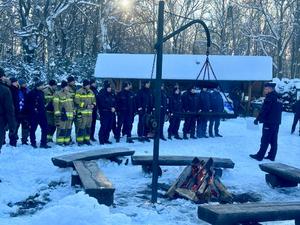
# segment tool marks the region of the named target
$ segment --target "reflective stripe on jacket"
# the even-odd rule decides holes
[[[94,106],[96,105],[96,101],[95,96],[92,90],[88,89],[82,87],[76,92],[74,101],[77,111],[77,113],[80,113],[86,115],[92,115],[93,108],[91,108],[92,104]]]
[[[59,116],[63,115],[61,114],[65,109],[66,115],[69,118],[67,119],[72,119],[74,115],[74,105],[73,101],[72,94],[67,91],[62,90],[57,92],[54,95],[53,101],[54,109],[54,114],[55,116]]]

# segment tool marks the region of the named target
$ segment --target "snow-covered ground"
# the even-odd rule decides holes
[[[111,147],[128,147],[140,155],[152,155],[153,142],[128,144],[122,139],[120,143],[103,147],[95,143],[89,147],[81,147],[73,146],[64,148],[56,146],[50,149],[34,149],[29,146],[20,146],[16,148],[4,146],[0,158],[0,225],[7,225],[87,225],[118,224],[152,224],[184,224],[188,225],[197,224],[207,224],[197,218],[197,205],[183,199],[170,200],[163,198],[159,198],[158,203],[154,205],[150,203],[151,192],[148,186],[151,182],[151,176],[143,174],[140,166],[113,163],[105,160],[99,160],[99,166],[115,186],[115,205],[111,207],[97,204],[96,200],[85,194],[80,189],[71,187],[71,168],[61,169],[54,166],[51,161],[51,157],[74,152]],[[235,163],[235,168],[224,170],[222,180],[229,190],[236,193],[253,192],[260,194],[263,202],[272,201],[296,201],[300,199],[300,188],[272,189],[266,184],[264,177],[265,173],[260,170],[257,161],[250,159],[248,155],[257,151],[260,143],[261,130],[251,125],[253,118],[240,118],[221,122],[221,133],[225,137],[191,140],[177,140],[161,142],[160,155],[193,155],[231,158]],[[288,164],[300,168],[300,138],[298,134],[290,135],[293,114],[283,113],[283,123],[280,128],[278,152],[276,161]],[[163,175],[158,181],[170,184],[178,177],[184,167],[163,167]],[[32,210],[22,210],[21,202],[26,200],[27,207],[40,201]],[[293,220],[292,221],[274,222],[264,224],[294,224]]]

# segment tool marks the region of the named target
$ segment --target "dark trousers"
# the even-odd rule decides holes
[[[145,112],[139,112],[138,127],[137,134],[138,132],[138,137],[147,137],[147,136],[150,131],[150,130],[146,125],[146,116],[147,116]]]
[[[2,146],[4,143],[5,138],[6,126],[5,122],[0,118],[0,152],[2,147]]]
[[[174,116],[171,116],[169,122],[168,134],[169,136],[176,135],[174,136],[179,136],[178,132],[180,125],[181,120],[180,116],[176,115],[172,115]]]
[[[195,136],[195,133],[196,119],[197,121],[196,116],[187,116],[186,115],[183,129],[183,133],[186,135],[188,133],[190,133],[190,136]]]
[[[219,134],[219,130],[220,122],[221,118],[217,116],[211,116],[210,120],[209,121],[209,135],[211,136],[213,135],[213,131],[214,129],[214,133],[215,135]]]
[[[202,116],[198,118],[197,121],[197,137],[202,137],[206,135],[207,126],[208,118],[203,116]]]
[[[16,144],[18,139],[18,131],[20,127],[21,126],[22,126],[22,130],[21,133],[22,137],[21,139],[22,143],[26,143],[28,139],[30,130],[29,125],[29,123],[28,118],[21,118],[17,119],[17,126],[15,132],[15,134],[11,137],[10,135],[10,140],[11,144]]]
[[[294,114],[294,118],[292,126],[291,133],[293,133],[295,131],[297,123],[300,122],[300,116],[296,114]],[[299,136],[300,134],[300,125],[299,127]]]
[[[96,124],[97,118],[97,109],[96,109],[94,110],[93,111],[92,116],[92,120],[90,132],[90,138],[93,139],[94,137]]]
[[[43,145],[47,144],[47,120],[45,115],[45,117],[35,116],[30,118],[30,140],[31,144],[36,144],[36,137],[35,133],[36,131],[38,126],[40,126],[41,130],[41,139],[40,144]]]
[[[277,151],[277,143],[279,127],[279,124],[264,124],[262,130],[262,131],[261,143],[259,151],[257,153],[258,158],[262,158],[264,157],[269,145],[271,146],[270,150],[268,154],[268,157],[272,158],[270,159],[275,159]]]
[[[122,130],[122,134],[128,136],[126,137],[131,137],[132,126],[134,118],[133,115],[129,115],[128,113],[124,112],[119,112],[117,118],[116,135],[115,133],[116,138],[120,138],[121,136],[121,128]]]
[[[113,125],[113,121],[114,117],[113,113],[109,111],[103,111],[105,112],[101,112],[100,118],[100,122],[101,126],[98,134],[100,143],[103,144],[109,140],[110,133],[112,129]]]

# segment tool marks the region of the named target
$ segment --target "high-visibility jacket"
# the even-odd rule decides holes
[[[54,89],[53,89],[49,86],[44,89],[43,90],[45,98],[45,105],[47,112],[52,112],[54,111],[53,104],[53,99],[55,91]]]
[[[76,91],[76,86],[68,85],[69,89],[68,87],[69,93],[70,93],[73,100],[74,102]]]
[[[76,92],[74,102],[76,107],[77,113],[77,114],[81,113],[83,115],[92,115],[92,113],[93,109],[89,106],[93,105],[96,106],[96,99],[94,94],[92,90],[91,89],[87,89],[82,87]]]
[[[67,116],[68,119],[73,119],[74,115],[74,105],[72,95],[69,91],[61,90],[57,92],[55,92],[53,100],[54,110],[54,115],[62,118],[63,117]],[[63,115],[64,114],[66,115]]]

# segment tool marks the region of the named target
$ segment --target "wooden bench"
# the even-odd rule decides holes
[[[259,166],[261,170],[268,173],[265,177],[267,183],[273,187],[293,187],[297,186],[300,181],[300,169],[280,163],[263,163],[265,164],[260,164]]]
[[[184,166],[191,165],[192,161],[196,156],[159,156],[159,158],[158,165],[163,166]],[[148,173],[152,171],[152,166],[153,156],[140,156],[132,155],[131,160],[133,165],[141,165],[144,172]],[[218,168],[234,168],[234,163],[231,159],[221,158],[212,158],[214,162],[213,167]],[[201,160],[207,161],[210,157],[198,157],[200,161]],[[222,174],[222,171],[219,170],[218,173]],[[161,171],[161,168],[159,168],[159,171]]]
[[[114,197],[114,193],[115,189],[110,181],[105,177],[103,173],[99,168],[96,162],[97,161],[74,161],[74,167],[77,172],[80,179],[80,182],[83,187],[85,191],[88,195],[97,199],[99,203],[100,204],[104,204],[109,206],[113,204]],[[74,184],[73,181],[73,176],[75,177],[76,176],[72,175],[72,184]],[[77,181],[75,182],[78,182],[78,178]]]
[[[295,225],[300,225],[300,202],[280,202],[276,203],[255,203],[237,204],[215,205],[204,205],[198,206],[198,218],[207,222],[214,225],[225,225],[246,224],[258,222],[276,221],[285,220],[295,220]]]
[[[134,151],[130,150],[127,148],[108,148],[104,149],[94,150],[81,152],[65,155],[58,156],[52,158],[52,163],[56,166],[60,167],[61,168],[72,167],[73,165],[73,161],[80,160],[87,160],[85,161],[99,159],[101,158],[110,159],[114,161],[116,157],[125,156],[129,156],[134,154]]]

